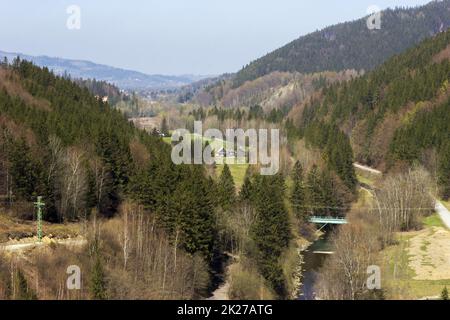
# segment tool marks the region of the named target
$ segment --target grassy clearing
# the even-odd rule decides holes
[[[170,145],[171,143],[172,138],[170,137],[164,137],[162,138],[164,142]]]
[[[241,259],[243,260],[233,265],[230,269],[230,286],[228,294],[231,300],[270,300],[275,298],[275,295],[270,288],[268,288],[266,281],[260,276],[256,267],[249,261],[245,259]]]
[[[358,192],[358,200],[352,204],[352,208],[356,210],[357,209],[370,209],[372,206],[373,197],[371,193],[368,191],[363,189],[359,189]]]
[[[446,279],[448,274],[441,263],[440,259],[447,259],[443,251],[439,249],[442,242],[439,242],[444,231],[445,226],[437,213],[423,219],[424,229],[416,232],[402,233],[398,233],[397,237],[397,243],[384,249],[379,255],[379,264],[382,270],[382,285],[386,292],[386,299],[420,299],[425,298],[438,297],[445,286],[450,287],[450,279]],[[380,177],[360,170],[356,169],[358,181],[363,184],[374,186],[380,181]],[[370,194],[360,189],[359,198],[359,205],[366,205],[370,199]],[[448,203],[446,207],[450,207]]]
[[[370,184],[371,186],[374,182],[375,181],[367,177],[363,176],[359,174],[357,174],[357,179],[360,183],[365,184],[370,186]]]
[[[248,164],[235,163],[237,164],[229,164],[230,170],[234,180],[237,189],[240,189],[244,181],[245,176],[248,166]],[[204,142],[208,141],[214,150],[218,150],[223,146],[221,145],[226,145],[226,141],[220,139],[210,140],[212,139],[207,139],[203,137]],[[222,172],[224,165],[219,163],[216,167],[216,176],[219,177]],[[163,141],[168,144],[171,144],[171,137],[163,137]],[[201,137],[194,134],[191,134],[191,139],[196,139]],[[239,162],[237,158],[234,158],[235,162]],[[226,160],[224,157],[224,163]]]
[[[380,261],[382,268],[382,285],[387,291],[387,299],[419,299],[429,297],[439,296],[442,290],[445,286],[450,287],[450,279],[438,280],[415,280],[416,274],[410,266],[410,261],[413,257],[409,254],[410,243],[417,233],[399,233],[397,237],[397,244],[391,246],[382,251],[380,255]],[[423,241],[420,249],[426,253],[431,243],[427,241]],[[421,265],[426,266],[433,267],[431,261],[423,260]],[[433,224],[437,224],[436,219],[429,217],[426,223]]]
[[[368,172],[361,169],[355,168],[355,172],[357,177],[357,179],[360,183],[365,184],[371,186],[373,186],[376,185],[379,181],[383,177],[377,174]]]
[[[194,133],[191,133],[189,136],[191,140],[201,139],[204,143],[208,142],[211,146],[213,150],[218,151],[220,148],[225,147],[228,149],[232,150],[233,149],[233,145],[227,144],[229,143],[225,140],[221,139],[209,139]],[[172,137],[163,137],[163,141],[168,144],[171,144],[172,140]]]
[[[439,227],[446,228],[446,227],[437,213],[434,214],[423,219],[423,222],[424,226],[429,228],[432,227]]]
[[[244,181],[246,172],[248,167],[248,164],[231,164],[229,166],[231,174],[235,183],[236,189],[240,189]],[[216,175],[218,178],[221,174],[223,170],[224,165],[217,165],[216,168]]]
[[[0,242],[6,242],[11,239],[19,240],[23,238],[31,237],[36,235],[36,221],[27,221],[16,219],[11,216],[0,209]],[[82,234],[83,227],[83,223],[56,224],[52,224],[47,222],[43,222],[43,232],[44,236],[52,235],[53,237],[60,238],[75,237]]]

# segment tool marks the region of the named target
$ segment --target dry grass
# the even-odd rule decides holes
[[[357,176],[358,181],[371,187],[373,187],[380,183],[382,176],[378,175],[377,174],[368,172],[358,168],[355,168],[355,172]]]
[[[418,234],[411,238],[409,242],[408,254],[410,255],[409,265],[415,274],[414,280],[441,280],[450,279],[450,231],[444,229],[439,227],[432,227],[418,232]]]
[[[271,300],[275,298],[275,296],[267,286],[265,281],[262,276],[260,276],[256,269],[245,262],[241,262],[233,265],[233,268],[230,268],[230,285],[228,294],[231,300]]]
[[[155,128],[159,128],[162,120],[162,118],[158,116],[154,117],[148,117],[130,118],[129,121],[131,121],[136,127],[150,132],[152,130]]]
[[[432,297],[439,296],[444,286],[450,287],[450,280],[448,264],[450,262],[445,263],[450,250],[448,246],[450,239],[450,232],[438,227],[432,227],[419,231],[397,234],[397,244],[388,247],[381,252],[380,257],[380,266],[382,266],[382,285],[386,292],[386,298],[391,299],[420,299],[426,297]]]
[[[151,300],[156,299],[196,299],[205,295],[209,279],[206,263],[201,255],[189,255],[181,249],[175,250],[164,232],[154,227],[152,219],[134,206],[126,203],[121,210],[122,215],[110,220],[96,219],[86,225],[87,232],[86,239],[78,239],[55,241],[48,239],[40,245],[23,247],[22,242],[10,241],[5,257],[12,259],[23,272],[28,283],[33,289],[39,299],[87,299],[91,297],[91,271],[93,267],[95,247],[99,249],[99,260],[105,273],[106,293],[109,299]],[[78,265],[82,271],[82,289],[71,293],[66,289],[67,269],[69,265]],[[13,220],[5,215],[1,215],[2,231],[14,229],[24,231],[33,227],[32,223],[22,223]],[[8,285],[10,272],[2,270],[0,260],[0,299],[2,286]],[[56,233],[70,226],[55,226],[47,224],[43,227]],[[18,244],[21,248],[10,248]],[[24,243],[31,239],[23,239]],[[69,232],[67,228],[64,232]]]
[[[24,101],[28,105],[47,111],[51,111],[50,102],[44,99],[35,97],[31,95],[28,91],[24,89],[16,77],[11,72],[4,69],[0,69],[0,88],[5,89],[10,96],[18,97]]]
[[[36,222],[16,219],[10,216],[6,213],[0,210],[0,244],[12,240],[23,240],[32,237],[36,235]],[[54,224],[43,222],[43,232],[44,236],[55,237],[53,238],[64,239],[69,237],[73,238],[83,234],[83,223]]]

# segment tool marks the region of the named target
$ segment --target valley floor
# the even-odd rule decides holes
[[[450,231],[441,226],[429,226],[419,231],[404,233],[399,233],[397,236],[398,243],[383,250],[381,254],[382,273],[382,285],[386,288],[389,293],[386,299],[413,299],[438,298],[442,290],[445,286],[450,287],[450,245]]]
[[[444,287],[450,287],[450,212],[445,205],[436,199],[436,213],[423,221],[424,226],[422,230],[410,232],[401,232],[397,234],[397,244],[388,247],[380,253],[380,262],[382,269],[382,285],[386,290],[388,299],[438,299]],[[382,173],[375,169],[355,163],[355,168],[362,174],[357,176],[360,182],[370,187],[374,182],[371,178],[375,177],[380,178]],[[364,172],[370,176],[363,176]]]

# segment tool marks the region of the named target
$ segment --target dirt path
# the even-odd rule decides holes
[[[357,163],[354,163],[354,167],[362,170],[373,174],[382,175],[382,172],[376,169]]]
[[[73,239],[55,240],[51,240],[45,239],[41,242],[38,242],[34,239],[25,240],[20,242],[11,242],[0,244],[0,252],[9,252],[7,253],[21,252],[25,250],[31,249],[48,246],[52,243],[72,247],[79,247],[85,245],[87,242],[87,240],[80,237]]]
[[[438,200],[436,200],[435,209],[436,211],[439,215],[444,224],[450,229],[450,211]],[[373,168],[361,164],[355,163],[354,162],[354,167],[362,170],[368,172],[380,175],[382,175],[382,172]]]
[[[446,226],[450,229],[450,212],[440,201],[436,200],[436,206],[435,208],[441,219]]]

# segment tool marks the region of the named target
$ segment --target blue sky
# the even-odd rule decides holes
[[[37,0],[0,0],[0,50],[87,60],[148,73],[173,74],[217,74],[237,71],[245,64],[305,34],[335,23],[351,20],[365,16],[368,7],[375,5],[381,8],[400,6],[414,6],[426,3],[430,0],[241,0]],[[81,10],[81,30],[68,30],[65,25],[69,16],[65,11],[69,5],[78,5]]]

